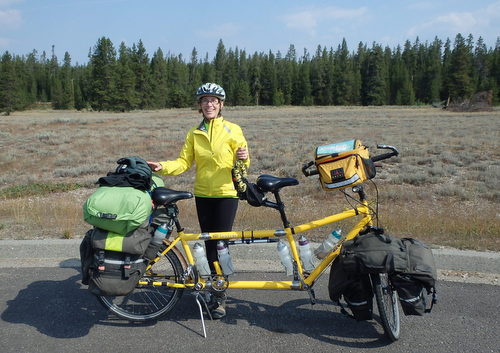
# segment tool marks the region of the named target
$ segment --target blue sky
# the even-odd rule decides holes
[[[165,54],[183,55],[188,61],[193,48],[197,49],[199,57],[212,59],[218,43],[221,38],[226,48],[243,49],[249,54],[268,51],[286,53],[291,43],[295,46],[298,56],[302,55],[304,48],[313,53],[318,45],[336,48],[345,37],[350,51],[355,51],[360,41],[370,46],[373,42],[393,48],[407,40],[414,41],[417,35],[422,42],[449,38],[453,41],[457,33],[472,34],[476,41],[481,35],[488,47],[494,47],[497,39],[500,35],[500,0],[353,0],[349,1],[295,0],[206,1],[130,0],[0,0],[0,53],[7,51],[21,56],[35,49],[40,53],[45,50],[49,56],[53,45],[57,56],[61,61],[66,51],[70,54],[73,64],[87,62],[89,49],[94,47],[100,37],[104,36],[110,39],[117,49],[122,40],[128,47],[141,40],[150,55],[160,47]]]

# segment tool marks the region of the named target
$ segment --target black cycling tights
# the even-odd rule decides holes
[[[215,232],[232,231],[232,229],[238,205],[239,198],[211,198],[195,197],[196,206],[201,232]],[[213,262],[218,260],[216,244],[218,242],[214,240],[209,240],[204,242],[210,267],[212,272],[215,273]]]

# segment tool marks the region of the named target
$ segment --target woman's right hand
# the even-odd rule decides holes
[[[147,163],[154,172],[159,171],[162,169],[162,165],[158,162],[147,161]]]

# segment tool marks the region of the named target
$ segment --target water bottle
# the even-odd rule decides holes
[[[167,224],[163,224],[157,227],[149,244],[144,253],[144,257],[150,260],[154,259],[157,255],[163,241],[165,239],[169,237],[171,229],[170,230]]]
[[[234,270],[230,254],[227,245],[224,241],[220,240],[217,243],[217,251],[220,265],[224,275],[230,275],[234,273]]]
[[[157,227],[152,238],[151,243],[158,245],[162,243],[164,239],[168,238],[170,231],[167,224],[163,223]]]
[[[285,269],[287,277],[288,276],[293,274],[293,265],[291,256],[287,245],[281,240],[279,240],[277,247],[281,262]]]
[[[202,276],[207,276],[211,275],[211,271],[209,265],[203,245],[202,245],[198,242],[194,244],[193,249],[193,254],[198,272]]]
[[[326,238],[318,248],[314,250],[314,253],[318,259],[322,259],[327,256],[329,252],[333,249],[340,239],[342,235],[341,234],[341,229],[336,229]]]
[[[299,239],[299,252],[303,267],[304,270],[309,272],[313,270],[315,267],[312,251],[311,250],[309,241],[307,240],[305,236],[301,236]]]

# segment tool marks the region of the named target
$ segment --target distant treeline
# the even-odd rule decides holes
[[[349,50],[345,40],[336,48],[317,47],[315,54],[304,50],[300,56],[291,44],[287,53],[257,52],[251,54],[237,48],[227,50],[220,39],[213,59],[199,57],[195,47],[188,61],[180,55],[166,54],[159,48],[150,58],[141,40],[129,48],[122,42],[117,51],[109,38],[101,37],[90,51],[88,64],[72,66],[70,54],[66,52],[61,63],[55,55],[53,47],[50,57],[44,51],[40,56],[36,51],[22,56],[4,52],[0,63],[0,111],[8,112],[30,108],[37,102],[50,102],[55,109],[84,109],[118,111],[193,106],[195,88],[205,82],[217,82],[226,89],[228,105],[403,105],[426,104],[447,100],[463,100],[480,91],[493,90],[493,103],[500,103],[500,37],[493,48],[488,48],[481,37],[476,40],[470,35],[466,38],[457,33],[453,43],[448,38],[444,43],[438,38],[431,42],[409,41],[393,49],[374,43],[370,46],[360,42],[356,50]]]

